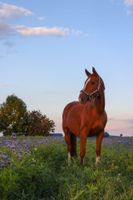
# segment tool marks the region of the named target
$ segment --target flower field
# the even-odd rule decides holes
[[[102,147],[102,158],[101,162],[97,167],[95,164],[95,139],[88,139],[86,157],[84,166],[80,166],[79,162],[79,158],[73,159],[69,166],[67,162],[67,152],[66,145],[63,138],[50,136],[48,137],[18,137],[15,141],[7,137],[1,137],[0,140],[0,200],[132,200],[133,198],[133,138],[125,138],[115,137],[105,138]]]

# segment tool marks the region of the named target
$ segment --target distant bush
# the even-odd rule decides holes
[[[110,136],[108,132],[105,132],[104,135],[104,137],[109,137]]]
[[[27,126],[26,135],[33,136],[38,135],[42,136],[51,132],[54,132],[55,125],[54,121],[49,119],[46,115],[42,115],[40,111],[31,111],[33,112],[29,112],[28,115]]]
[[[95,146],[93,140],[92,142],[88,142],[87,149],[86,161],[84,167],[80,166],[78,158],[72,161],[70,165],[68,165],[67,160],[67,154],[66,145],[57,143],[55,144],[43,145],[36,147],[32,147],[30,151],[24,153],[21,159],[16,154],[15,150],[3,149],[0,151],[9,156],[10,163],[0,170],[0,198],[3,200],[30,200],[28,199],[37,200],[94,200],[98,200],[102,199],[107,200],[126,200],[124,199],[132,200],[133,194],[133,157],[132,150],[121,146],[114,147],[110,146],[103,146],[102,151],[102,159],[101,164],[95,167]]]
[[[15,132],[18,135],[28,135],[32,136],[39,135],[44,135],[54,131],[55,125],[54,121],[49,119],[46,115],[41,115],[43,114],[39,111],[33,111],[29,112],[27,111],[27,107],[23,100],[14,95],[11,95],[7,97],[5,102],[4,103],[0,105],[0,132],[2,132],[4,136],[9,135],[13,135],[11,134]]]

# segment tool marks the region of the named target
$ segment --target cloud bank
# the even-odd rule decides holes
[[[2,40],[10,37],[14,35],[19,35],[27,37],[34,36],[56,36],[61,37],[74,36],[78,36],[82,34],[82,32],[77,30],[67,28],[55,27],[42,27],[44,26],[38,27],[29,27],[21,25],[15,26],[5,23],[0,22],[0,39],[2,39]]]
[[[80,35],[81,33],[80,31],[72,30],[68,28],[52,27],[31,27],[21,26],[17,26],[16,29],[17,33],[21,34],[19,35],[28,36],[57,36],[62,37],[72,35]]]
[[[26,16],[31,16],[33,13],[28,9],[24,9],[26,8],[15,6],[17,5],[2,3],[1,1],[0,6],[0,18],[9,18],[19,16],[21,15]]]
[[[20,35],[27,36],[65,36],[69,35],[69,30],[64,29],[57,27],[47,28],[49,27],[30,27],[22,26],[18,26],[17,25],[16,30]]]
[[[78,30],[66,28],[56,27],[52,26],[54,27],[36,26],[30,27],[23,25],[15,25],[17,26],[11,25],[7,22],[6,21],[7,18],[15,18],[19,16],[23,16],[28,17],[34,14],[33,13],[31,10],[18,6],[12,4],[2,3],[1,1],[0,6],[0,39],[5,39],[8,35],[8,37],[14,35],[29,36],[49,36],[54,37],[52,36],[64,37],[73,35],[74,36],[78,36],[82,34],[82,32]],[[45,19],[44,18],[42,15],[41,17],[37,17],[37,20],[41,21]],[[3,21],[3,17],[4,19],[4,24]]]
[[[7,3],[0,2],[0,40],[4,48],[2,51],[2,55],[0,52],[0,58],[3,58],[6,53],[7,56],[7,52],[15,51],[14,50],[15,42],[14,42],[18,35],[20,40],[22,36],[23,37],[28,37],[28,38],[32,37],[36,38],[41,37],[60,37],[64,38],[72,36],[81,36],[79,35],[88,36],[84,34],[83,35],[82,31],[76,30],[68,27],[49,26],[43,26],[42,24],[45,19],[46,19],[44,16],[38,15],[30,10],[21,6],[16,5]],[[29,18],[32,17],[32,22],[38,23],[38,25],[32,25],[32,27],[27,25],[18,23],[14,23],[17,18],[22,19]],[[40,25],[41,22],[41,27]]]

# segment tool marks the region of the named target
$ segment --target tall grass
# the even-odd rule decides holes
[[[95,164],[95,145],[93,141],[87,143],[87,150],[85,163],[84,167],[79,164],[79,158],[73,159],[70,165],[68,165],[67,160],[67,153],[66,146],[62,143],[51,144],[45,145],[41,145],[37,147],[33,147],[30,151],[23,153],[22,157],[18,156],[15,150],[10,150],[7,148],[3,148],[0,150],[3,154],[8,156],[8,162],[4,167],[0,169],[0,200],[133,200],[133,155],[132,150],[123,146],[103,146],[102,151],[102,158],[101,162],[97,167]]]

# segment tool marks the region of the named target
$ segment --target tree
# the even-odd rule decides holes
[[[27,122],[27,118],[28,116],[26,104],[21,99],[14,95],[11,95],[6,98],[6,102],[2,103],[0,107],[0,132],[3,132],[4,135],[10,135],[13,133],[11,132],[16,132],[17,136],[19,134],[24,134],[26,130],[25,130]]]
[[[105,132],[104,135],[104,137],[109,137],[110,136],[108,132]]]
[[[41,115],[43,114],[39,111],[31,111],[33,112],[29,112],[28,115],[28,119],[27,128],[26,135],[34,136],[35,135],[43,135],[47,134],[51,132],[54,132],[55,125],[54,121],[49,119],[46,115]]]

